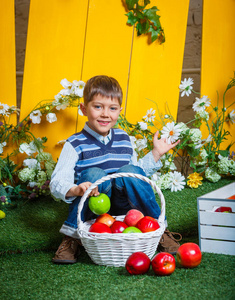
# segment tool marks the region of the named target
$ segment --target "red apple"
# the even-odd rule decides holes
[[[158,224],[157,220],[149,216],[146,216],[141,219],[140,219],[136,225],[136,227],[140,229],[143,233],[154,231],[158,229],[159,228],[160,228],[159,224]]]
[[[124,223],[125,223],[129,226],[136,226],[137,222],[142,218],[144,217],[143,213],[136,209],[132,209],[128,211],[124,219]]]
[[[125,229],[128,227],[124,222],[120,221],[115,221],[111,226],[110,228],[113,234],[114,233],[122,233],[124,230]]]
[[[111,229],[110,228],[110,227],[105,224],[97,222],[93,223],[90,227],[89,232],[104,233],[112,233]]]
[[[153,258],[151,264],[152,264],[152,268],[155,274],[161,276],[166,276],[170,275],[174,272],[176,265],[175,259],[174,256],[169,253],[165,252],[160,252]]]
[[[101,215],[96,219],[95,223],[96,222],[97,222],[105,224],[110,227],[114,222],[115,220],[115,218],[114,218],[110,215],[106,213]]]
[[[217,212],[222,212],[231,213],[232,211],[231,207],[225,207],[221,206],[223,207],[219,207],[214,211]]]
[[[178,263],[182,266],[186,268],[193,268],[198,266],[201,262],[202,256],[201,251],[198,245],[194,243],[192,243],[188,242],[190,243],[185,243],[181,245],[178,249],[176,254]]]
[[[150,259],[145,253],[141,252],[136,252],[129,256],[129,257],[126,262],[125,267],[129,274],[134,275],[144,274],[147,273],[150,267],[151,261]]]

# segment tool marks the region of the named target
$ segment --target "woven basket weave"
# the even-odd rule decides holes
[[[138,174],[128,173],[114,173],[114,174],[105,176],[98,180],[90,186],[84,194],[80,201],[78,208],[77,223],[78,221],[78,234],[85,249],[93,262],[99,265],[113,266],[117,267],[124,266],[128,257],[135,252],[145,252],[149,257],[151,259],[155,253],[161,237],[165,229],[165,200],[161,190],[157,187],[155,183],[146,177]],[[81,219],[81,213],[84,203],[92,190],[105,181],[119,177],[133,177],[147,182],[155,189],[159,196],[161,201],[161,213],[158,219],[158,221],[160,228],[156,231],[145,233],[119,233],[115,234],[105,233],[99,233],[89,232],[89,227],[96,221],[94,220],[83,222]],[[121,216],[113,216],[118,220],[123,221],[125,215]]]

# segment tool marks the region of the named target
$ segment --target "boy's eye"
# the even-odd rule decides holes
[[[102,107],[99,105],[95,105],[95,109],[100,109]]]
[[[110,109],[113,111],[117,110],[117,107],[111,107]]]

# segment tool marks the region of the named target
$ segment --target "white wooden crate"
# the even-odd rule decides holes
[[[202,252],[216,253],[232,255],[235,255],[235,200],[229,199],[225,199],[235,194],[235,182],[209,193],[197,198],[198,214],[199,242],[200,247]],[[217,212],[213,211],[218,207],[222,206],[229,207],[232,209],[232,213]]]

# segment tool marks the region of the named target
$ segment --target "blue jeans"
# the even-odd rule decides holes
[[[99,192],[107,194],[111,200],[111,208],[108,213],[116,216],[121,215],[125,215],[129,210],[134,208],[140,210],[144,215],[158,218],[161,211],[159,206],[156,201],[154,192],[151,186],[146,182],[137,178],[123,177],[118,178],[106,181],[98,186]],[[81,176],[77,183],[78,184],[88,181],[93,183],[97,180],[107,175],[102,169],[96,168],[90,168],[81,172]],[[69,214],[67,219],[64,224],[73,228],[77,228],[77,210],[81,197],[77,197],[69,206]],[[146,176],[142,168],[131,165],[125,165],[118,170],[117,173],[126,172],[139,174]],[[88,197],[84,204],[81,216],[82,221],[86,221],[98,217],[90,211],[88,204]]]

